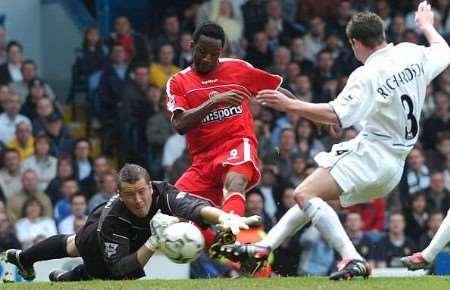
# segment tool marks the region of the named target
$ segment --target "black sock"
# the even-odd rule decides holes
[[[92,279],[88,274],[84,264],[81,264],[77,266],[72,270],[62,274],[58,277],[58,281],[79,281],[92,280]]]
[[[61,258],[68,257],[66,246],[66,242],[69,235],[55,235],[44,240],[23,251],[20,255],[20,262],[26,266],[32,266],[35,262],[48,260]]]

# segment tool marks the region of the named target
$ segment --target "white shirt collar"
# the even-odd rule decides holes
[[[369,63],[368,62],[373,60],[382,55],[392,48],[394,47],[393,43],[389,43],[384,47],[375,51],[371,54],[369,56],[366,60],[365,64]]]

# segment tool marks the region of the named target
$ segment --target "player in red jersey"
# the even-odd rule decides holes
[[[256,95],[258,91],[269,88],[278,90],[283,78],[255,68],[247,62],[236,59],[220,58],[225,42],[225,33],[219,25],[212,23],[206,23],[197,29],[193,37],[193,65],[171,77],[167,83],[168,109],[172,114],[172,124],[178,133],[186,134],[188,150],[192,160],[192,166],[180,177],[175,186],[180,190],[189,192],[209,201],[226,212],[231,212],[243,216],[245,207],[245,191],[255,186],[260,179],[259,164],[257,153],[257,140],[253,130],[253,121],[249,108],[249,98]],[[207,241],[211,242],[211,232],[204,233]]]

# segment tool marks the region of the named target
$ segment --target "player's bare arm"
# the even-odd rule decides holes
[[[287,96],[284,92],[273,90],[263,90],[258,93],[256,97],[258,102],[264,106],[270,107],[279,111],[294,111],[301,115],[301,116],[311,120],[311,121],[324,124],[334,125],[338,125],[338,119],[336,114],[330,105],[325,103],[319,104],[315,104],[306,102]],[[293,94],[288,91],[289,95]]]
[[[443,38],[437,31],[434,26],[434,17],[433,13],[431,9],[431,5],[426,2],[428,1],[424,1],[419,4],[415,17],[415,21],[417,26],[423,33],[429,43],[432,44],[438,43],[447,44]]]
[[[234,106],[240,105],[244,99],[250,97],[247,93],[237,90],[232,90],[217,94],[209,100],[204,103],[198,107],[189,110],[183,111],[179,110],[175,111],[172,119],[172,123],[174,127],[179,134],[184,134],[191,129],[200,123],[205,117],[209,113],[219,104],[222,104]]]

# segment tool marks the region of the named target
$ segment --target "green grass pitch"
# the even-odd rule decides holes
[[[42,290],[46,289],[59,290],[70,290],[74,289],[81,290],[136,290],[151,289],[172,290],[201,289],[214,290],[282,290],[286,289],[305,290],[398,290],[450,290],[450,276],[444,277],[428,277],[394,278],[371,278],[367,280],[359,279],[338,282],[330,281],[326,278],[314,278],[310,277],[292,278],[248,279],[219,279],[197,280],[151,280],[129,281],[95,281],[81,282],[59,283],[22,283],[0,284],[0,289],[25,289]]]

